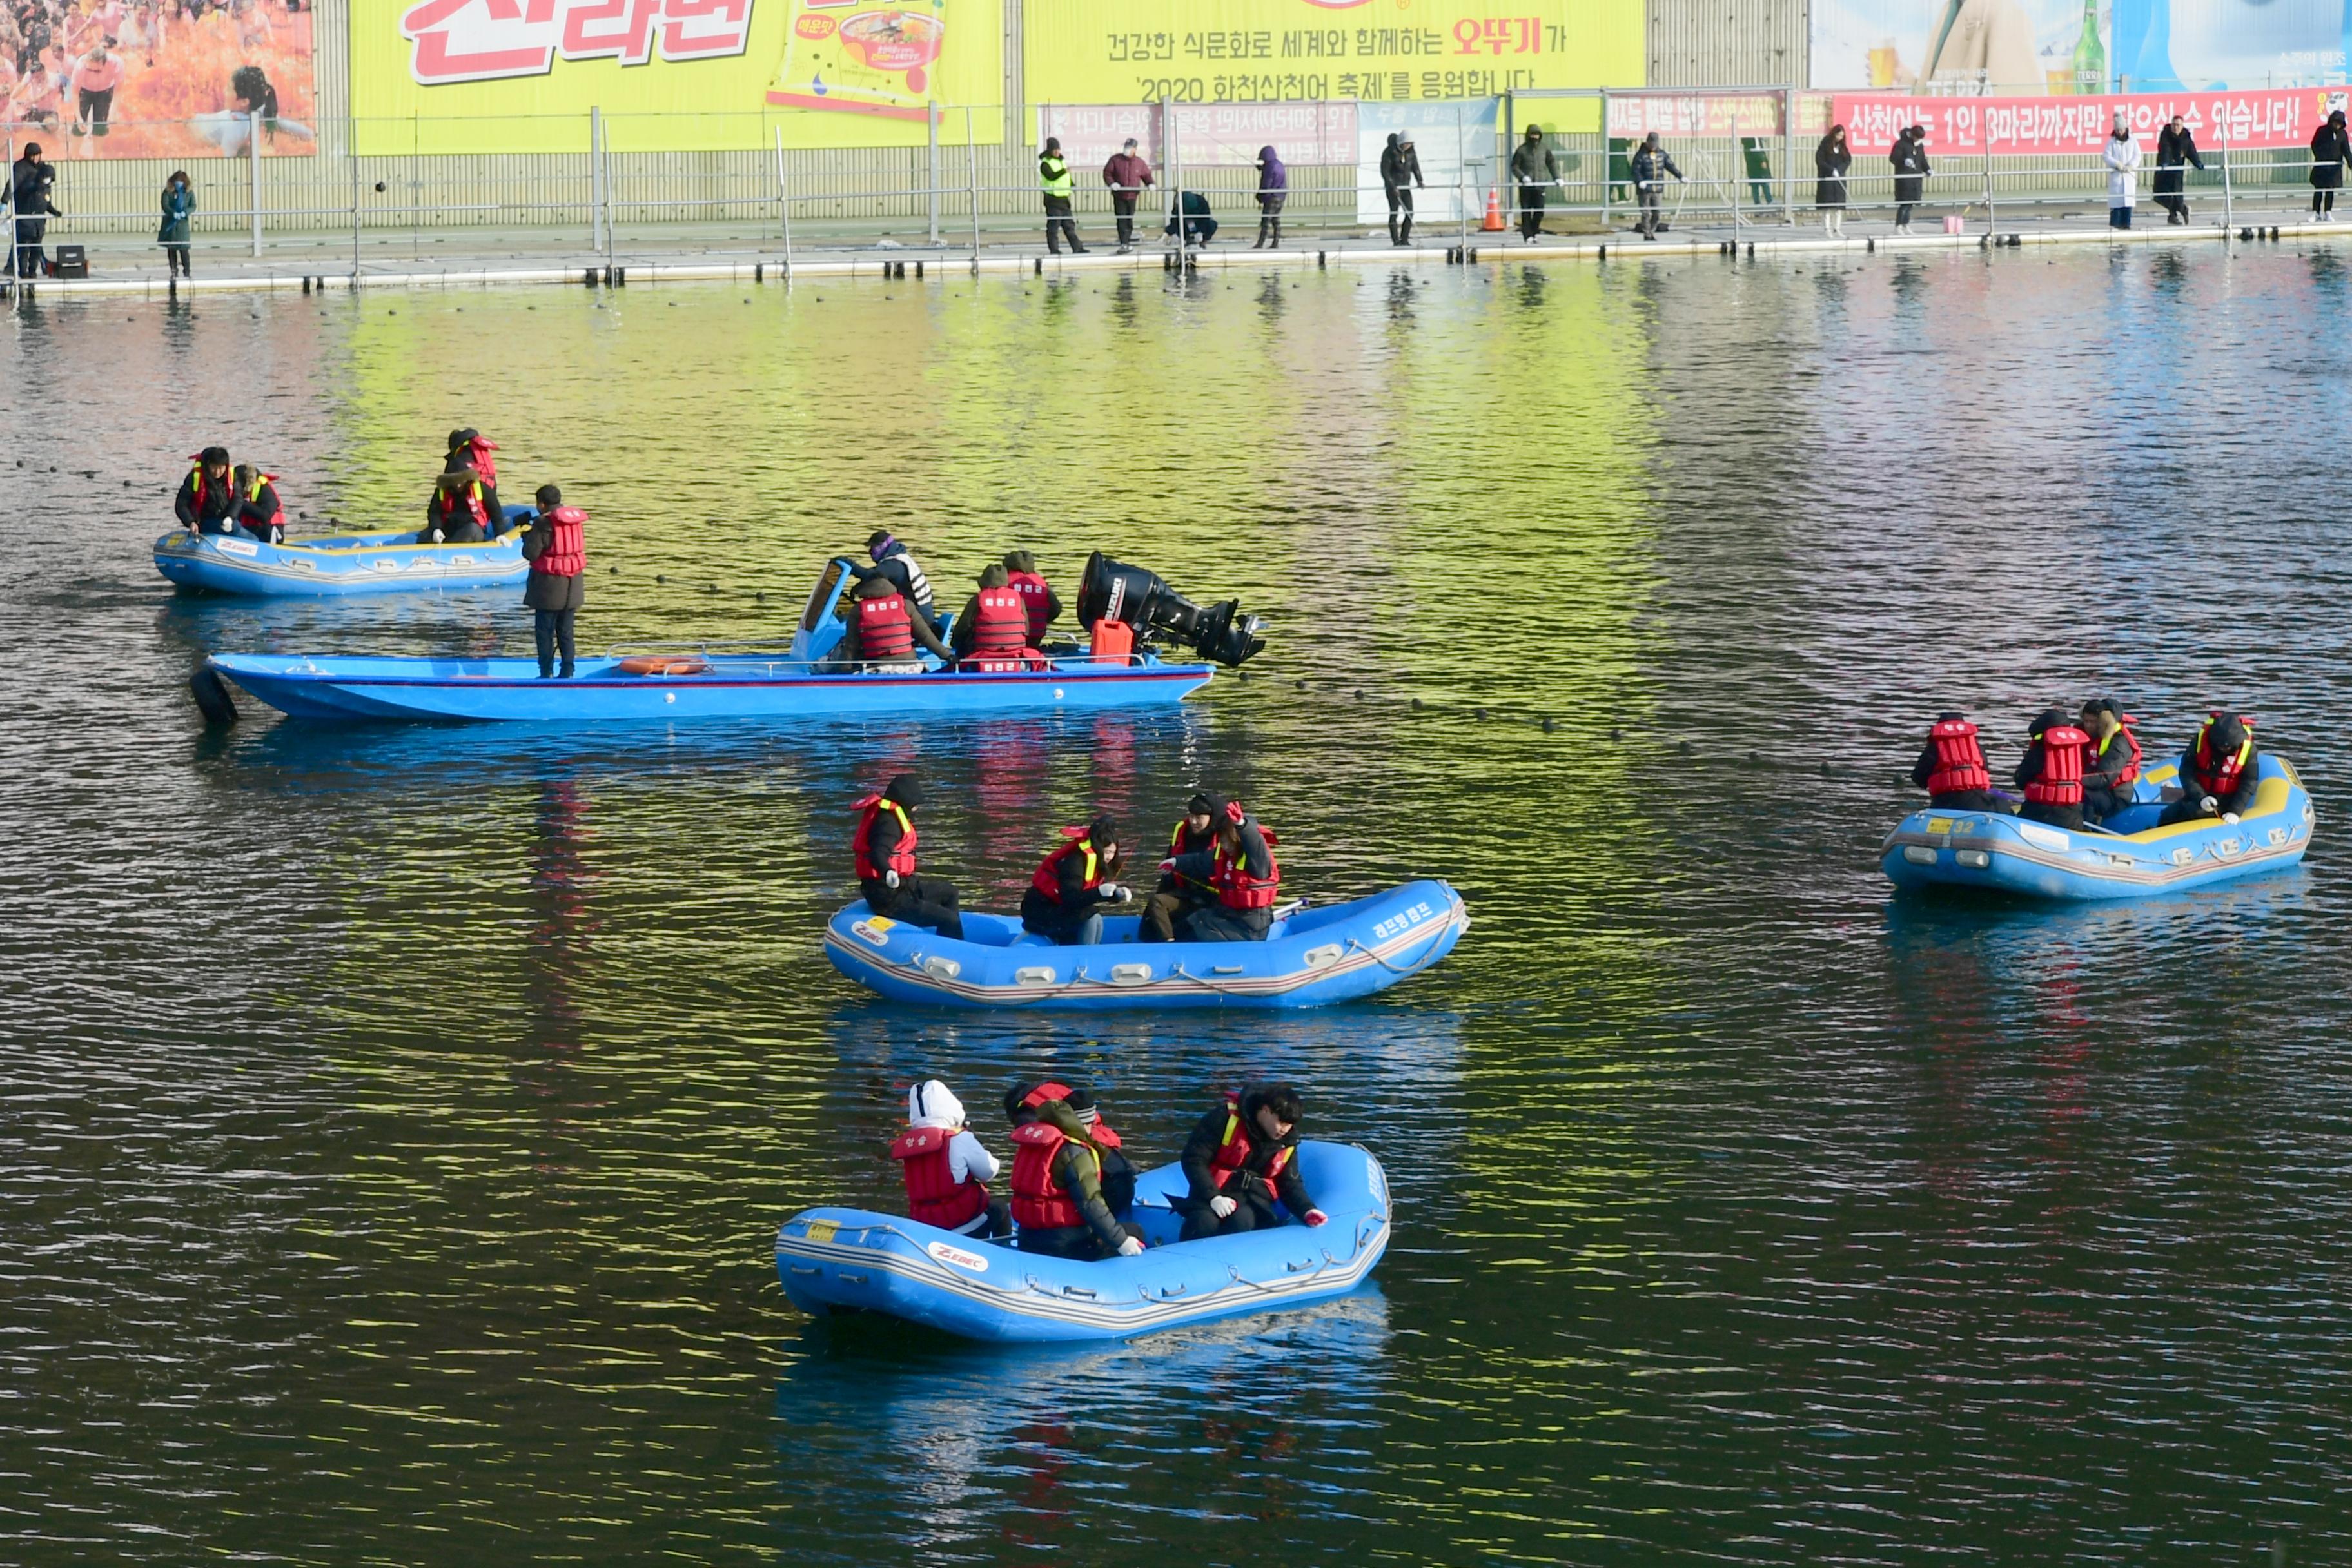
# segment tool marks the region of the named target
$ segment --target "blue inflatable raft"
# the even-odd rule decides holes
[[[824,952],[836,969],[859,984],[894,1000],[953,1005],[1086,1010],[1207,1006],[1308,1007],[1369,996],[1431,966],[1451,952],[1470,922],[1460,896],[1445,882],[1424,879],[1375,896],[1321,908],[1303,908],[1276,920],[1264,942],[1150,943],[1139,941],[1137,916],[1108,916],[1098,945],[1064,947],[1024,931],[1018,918],[966,912],[961,941],[871,913],[862,900],[838,911],[827,924]]]
[[[2189,890],[2231,879],[2291,868],[2302,860],[2314,832],[2315,814],[2308,795],[2291,763],[2267,752],[2259,758],[2259,781],[2252,809],[2232,825],[2216,820],[2158,826],[2168,785],[2175,785],[2177,763],[2150,768],[2136,784],[2137,801],[2096,829],[2072,832],[2003,814],[1922,810],[1905,819],[1882,846],[1882,868],[1898,888],[1969,887],[2061,900],[2124,899]]]
[[[974,1340],[1001,1342],[1117,1339],[1213,1320],[1299,1306],[1348,1292],[1366,1280],[1389,1244],[1390,1200],[1383,1171],[1370,1153],[1356,1146],[1308,1141],[1299,1144],[1300,1176],[1328,1222],[1314,1228],[1298,1224],[1189,1243],[1176,1241],[1182,1219],[1169,1204],[1187,1189],[1180,1166],[1171,1163],[1140,1174],[1131,1220],[1144,1235],[1147,1249],[1138,1256],[1087,1263],[1030,1254],[874,1211],[838,1207],[808,1209],[782,1224],[775,1245],[779,1278],[793,1304],[812,1314],[854,1310],[879,1312]]]
[[[157,540],[152,555],[159,573],[181,587],[246,596],[317,597],[428,590],[457,591],[521,584],[530,568],[520,552],[520,531],[511,530],[494,541],[471,543],[418,544],[415,531],[290,540],[273,546],[246,534],[198,535],[177,530]],[[528,507],[505,507],[509,521],[530,516]]]

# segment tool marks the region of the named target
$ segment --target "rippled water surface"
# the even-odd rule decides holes
[[[35,304],[0,333],[8,458],[0,626],[12,655],[0,882],[0,1561],[50,1563],[1229,1563],[2321,1561],[2352,1558],[2345,900],[2337,887],[2347,703],[2341,510],[2347,270],[2334,255],[2205,248],[1811,261],[766,288]],[[454,424],[490,430],[512,490],[551,478],[591,511],[590,643],[779,634],[824,552],[898,526],[952,600],[991,554],[1026,544],[1067,591],[1094,546],[1268,616],[1273,649],[1177,712],[1013,722],[591,733],[198,725],[182,681],[199,649],[527,649],[513,595],[306,606],[174,599],[146,559],[185,454],[218,437],[278,472],[296,511],[405,524]],[[821,1201],[897,1202],[887,1146],[907,1080],[938,1073],[982,1112],[1008,1079],[1049,1068],[1097,1084],[1133,1145],[1164,1158],[1219,1086],[1262,1072],[1307,1085],[1312,1131],[1373,1147],[1400,1199],[1380,1289],[1309,1312],[1061,1353],[1011,1353],[799,1318],[780,1295],[769,1247],[779,1219]],[[1159,828],[1197,783],[1244,793],[1283,833],[1293,887],[1333,898],[1427,874],[1464,889],[1476,925],[1446,965],[1368,1005],[1298,1016],[953,1016],[870,1003],[822,961],[820,921],[845,896],[851,801],[908,765],[931,781],[923,846],[974,901],[1009,905],[1057,826],[1101,804]],[[2098,690],[2121,695],[2157,751],[2215,701],[2242,706],[2314,784],[2321,837],[2305,872],[2195,898],[2063,911],[1893,900],[1874,865],[1927,718],[1948,705],[1979,714],[2005,765],[2032,711]]]

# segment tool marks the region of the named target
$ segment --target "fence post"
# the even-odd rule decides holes
[[[785,153],[782,139],[782,126],[778,124],[773,127],[776,174],[778,185],[786,283],[791,282],[793,263],[790,221],[790,204]]]
[[[257,107],[248,111],[248,140],[247,145],[249,167],[249,202],[251,223],[252,255],[257,258],[262,255],[260,139],[259,113]]]
[[[2234,227],[2233,197],[2230,149],[2226,137],[2226,119],[2218,115],[2216,126],[2221,145],[2224,195],[2224,240],[2226,245]],[[2183,184],[2185,189],[2186,181],[2184,174]]]
[[[1517,221],[1517,184],[1510,176],[1509,158],[1516,153],[1517,144],[1514,90],[1507,89],[1503,96],[1501,109],[1502,118],[1501,146],[1503,150],[1496,177],[1501,184],[1508,185],[1512,192],[1512,201],[1504,205],[1507,222],[1515,225]]]
[[[617,203],[609,160],[609,132],[602,122],[599,110],[596,163],[601,174],[604,197],[604,256],[607,272],[611,270],[616,241],[616,217]]]
[[[1173,205],[1173,220],[1178,239],[1180,266],[1189,256],[1189,236],[1184,221],[1182,207],[1182,183],[1180,140],[1177,122],[1171,99],[1164,95],[1160,100],[1163,135],[1170,182],[1169,188]]]
[[[1610,215],[1612,159],[1608,90],[1604,89],[1600,91],[1600,136],[1601,142],[1600,164],[1601,184],[1599,209],[1601,226],[1605,237],[1609,229]]]
[[[591,110],[589,161],[591,164],[592,197],[592,251],[606,254],[604,172],[601,155],[602,141],[601,108],[593,105]]]
[[[1456,128],[1457,193],[1457,247],[1466,249],[1466,200],[1465,188],[1467,153],[1465,139],[1462,104],[1458,100],[1455,104]]]
[[[1793,198],[1796,166],[1794,161],[1796,142],[1795,118],[1797,97],[1795,89],[1784,86],[1782,90],[1783,148],[1780,184],[1784,225],[1794,226]]]
[[[352,286],[356,289],[362,268],[361,251],[361,234],[362,179],[358,164],[356,117],[347,114],[347,137],[346,151],[351,174],[352,255]]]
[[[940,184],[939,139],[940,107],[935,100],[927,104],[929,148],[928,205],[929,208],[929,245],[936,249],[940,244],[939,187]]]
[[[1987,211],[1987,229],[1989,235],[1994,230],[1996,219],[1995,195],[1992,166],[1992,155],[1990,144],[1990,131],[1984,132],[1985,143],[1982,159],[1984,195]]]
[[[969,184],[971,226],[972,269],[975,276],[979,273],[981,258],[981,227],[978,195],[976,142],[974,138],[971,107],[967,104],[966,109]]]
[[[1731,184],[1731,222],[1736,244],[1742,221],[1740,214],[1740,187],[1746,178],[1745,164],[1746,149],[1740,134],[1740,117],[1735,101],[1732,116],[1732,134],[1735,177]]]

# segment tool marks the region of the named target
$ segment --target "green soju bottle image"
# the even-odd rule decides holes
[[[2098,0],[2084,0],[2083,26],[2074,55],[2074,70],[2076,94],[2097,95],[2107,91],[2105,52],[2100,37]]]

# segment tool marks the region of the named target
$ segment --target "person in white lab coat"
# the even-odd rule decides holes
[[[2119,115],[2101,156],[2108,174],[2108,194],[2111,228],[2130,229],[2142,152],[2127,123]]]

